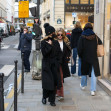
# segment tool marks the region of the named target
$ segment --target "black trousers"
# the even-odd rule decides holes
[[[44,99],[48,98],[48,101],[51,102],[55,102],[55,98],[56,90],[49,90],[43,89],[43,98],[46,98]]]
[[[23,54],[24,52],[24,59],[23,57],[24,63],[25,70],[26,69],[30,71],[30,63],[29,59],[31,51],[27,51],[29,50],[22,52]]]

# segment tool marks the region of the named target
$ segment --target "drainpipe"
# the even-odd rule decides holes
[[[105,33],[105,13],[106,1],[104,0],[104,12],[103,25],[103,45],[104,45]],[[102,62],[102,78],[104,74],[104,57],[103,55]]]

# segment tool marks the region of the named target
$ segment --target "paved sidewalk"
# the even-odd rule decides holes
[[[24,94],[22,94],[20,93],[18,97],[18,111],[111,111],[111,97],[109,97],[98,85],[97,87],[97,91],[96,96],[91,96],[90,93],[90,88],[88,84],[88,86],[84,91],[80,89],[79,85],[80,83],[80,79],[77,77],[70,77],[66,79],[65,78],[64,89],[65,97],[64,101],[60,102],[59,103],[57,99],[56,101],[56,105],[58,106],[54,107],[50,106],[48,102],[47,101],[47,105],[44,105],[41,103],[42,95],[41,81],[33,80],[32,81],[31,74],[27,74],[25,80],[25,90]]]

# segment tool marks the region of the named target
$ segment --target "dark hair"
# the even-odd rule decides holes
[[[25,30],[26,28],[28,32],[28,28],[29,27],[24,27]]]
[[[94,30],[93,29],[93,27],[91,23],[87,23],[84,28],[83,30],[90,29]]]

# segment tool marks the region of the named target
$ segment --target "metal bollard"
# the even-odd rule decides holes
[[[22,53],[22,72],[21,85],[21,93],[24,93],[24,53]]]
[[[2,73],[0,73],[0,111],[4,111],[4,94],[3,81],[4,74]]]
[[[18,61],[17,60],[13,62],[15,62],[15,72],[14,85],[14,111],[17,111],[17,65]]]

